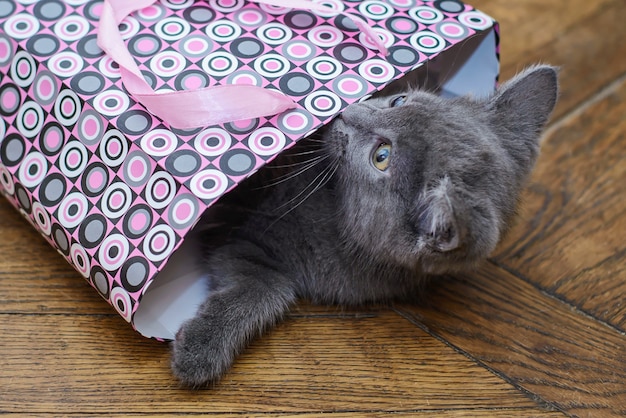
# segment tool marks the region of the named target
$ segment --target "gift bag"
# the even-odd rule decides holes
[[[281,152],[327,123],[350,104],[384,89],[398,89],[407,84],[424,85],[444,96],[491,94],[498,76],[498,26],[490,17],[456,0],[419,1],[413,0],[319,1],[289,0],[160,0],[106,0],[0,1],[0,191],[114,308],[144,336],[171,340],[182,322],[193,315],[207,295],[194,228],[210,206]]]

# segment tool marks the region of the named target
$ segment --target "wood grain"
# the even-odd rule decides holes
[[[508,0],[477,0],[470,3],[496,18],[501,25],[501,80],[507,80],[524,67],[540,62],[561,66],[561,95],[553,118],[557,119],[569,112],[626,72],[626,10],[623,0],[588,1],[584,0],[562,1],[527,0],[512,2]]]
[[[532,179],[533,183],[525,197],[527,203],[520,222],[498,251],[495,260],[518,275],[523,275],[549,292],[569,301],[589,314],[601,319],[625,332],[626,324],[626,180],[626,81],[622,81],[605,93],[605,97],[591,105],[576,117],[559,124],[544,141],[542,155]]]
[[[432,335],[447,342],[515,385],[560,410],[576,416],[624,416],[626,409],[626,341],[625,335],[583,315],[578,311],[492,264],[488,263],[476,274],[441,280],[430,289],[428,302],[421,306],[400,306],[395,309]]]
[[[376,314],[290,319],[270,336],[254,344],[219,385],[210,391],[192,392],[180,388],[168,371],[168,354],[166,345],[140,338],[116,317],[67,315],[0,315],[4,334],[0,342],[2,361],[0,411],[33,414],[62,410],[68,413],[105,413],[114,405],[129,413],[149,413],[154,410],[164,413],[198,412],[200,401],[213,413],[276,412],[291,413],[349,411],[355,413],[374,411],[400,412],[436,410],[465,410],[469,404],[476,411],[526,410],[530,413],[542,412],[536,404],[509,384],[391,312],[384,311]]]
[[[288,320],[275,332],[254,344],[218,386],[196,393],[180,388],[168,371],[168,346],[142,338],[128,326],[4,199],[0,199],[0,414],[19,416],[175,416],[179,415],[312,417],[317,416],[355,417],[410,416],[465,417],[606,417],[626,415],[626,252],[624,244],[625,197],[626,97],[624,78],[626,71],[626,8],[623,0],[473,0],[469,2],[497,19],[501,27],[502,81],[527,65],[540,61],[561,66],[561,97],[531,186],[526,194],[527,206],[517,226],[492,259],[478,273],[440,280],[429,287],[420,306],[397,306],[394,311],[378,306],[355,309],[298,305]]]

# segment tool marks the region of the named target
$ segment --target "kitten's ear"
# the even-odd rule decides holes
[[[558,73],[555,67],[544,65],[538,65],[527,69],[500,87],[490,100],[488,105],[494,113],[493,123],[497,126],[503,127],[514,135],[529,139],[536,140],[547,121],[556,103],[558,94]]]
[[[446,176],[436,186],[431,189],[422,197],[418,210],[418,230],[427,245],[433,249],[440,252],[448,252],[457,249],[463,244],[463,240],[466,234],[462,224],[457,218],[452,203],[454,198],[451,183]]]

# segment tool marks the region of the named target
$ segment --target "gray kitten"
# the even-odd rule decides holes
[[[370,99],[350,106],[320,134],[300,143],[271,168],[264,169],[214,207],[211,217],[225,221],[227,227],[208,229],[205,236],[210,295],[194,317],[182,326],[172,346],[172,367],[175,375],[186,385],[198,386],[218,380],[248,343],[278,322],[298,297],[317,303],[349,305],[412,299],[426,277],[470,269],[490,254],[513,220],[518,205],[520,193],[539,153],[539,136],[557,100],[557,71],[550,66],[532,67],[499,88],[493,97],[479,101],[469,98],[445,99],[420,91]],[[277,177],[280,167],[290,168],[292,173]]]

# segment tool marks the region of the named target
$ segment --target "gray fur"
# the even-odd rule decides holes
[[[222,219],[227,226],[206,231],[207,255],[206,266],[210,279],[210,295],[195,317],[182,326],[172,346],[172,369],[184,384],[196,387],[218,380],[248,343],[278,322],[297,298],[304,298],[316,303],[349,305],[412,299],[428,276],[470,269],[489,255],[510,225],[518,205],[519,196],[539,152],[539,136],[557,99],[557,72],[550,66],[537,66],[527,70],[499,89],[492,98],[480,101],[469,98],[446,100],[422,91],[408,91],[404,105],[389,107],[395,96],[374,98],[348,107],[331,125],[317,136],[303,142],[220,201],[211,214],[213,221]],[[389,168],[379,172],[370,159],[379,142],[392,144]],[[279,177],[282,165],[288,165],[286,177]]]

